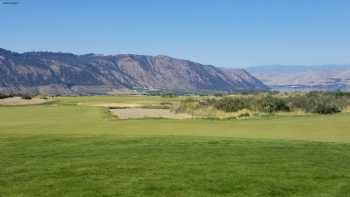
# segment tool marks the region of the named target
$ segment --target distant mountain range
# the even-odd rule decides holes
[[[258,66],[247,68],[247,72],[248,71],[267,85],[273,90],[288,91],[308,91],[312,90],[331,91],[341,90],[346,91],[350,91],[350,65],[326,65],[304,66],[282,65],[267,65],[265,66]]]
[[[166,56],[152,56],[125,54],[119,55],[98,55],[94,54],[78,55],[69,53],[37,52],[16,53],[4,49],[0,49],[0,92],[21,93],[59,94],[66,95],[105,94],[122,90],[156,90],[189,91],[199,92],[199,91],[222,92],[253,91],[260,91],[269,89],[263,83],[242,69],[224,69],[215,67],[211,65],[204,65],[186,60],[177,59]]]

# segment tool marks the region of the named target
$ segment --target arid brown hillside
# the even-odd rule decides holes
[[[0,49],[0,91],[5,92],[38,92],[48,94],[103,94],[117,90],[175,90],[198,91],[232,92],[245,90],[250,91],[255,91],[268,89],[265,85],[245,71],[240,69],[222,69],[209,65],[204,65],[190,61],[177,59],[165,56],[123,55],[109,55],[109,56],[90,54],[84,55],[77,55],[66,53],[38,52],[18,53]]]

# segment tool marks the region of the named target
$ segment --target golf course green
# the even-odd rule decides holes
[[[62,97],[49,104],[30,106],[0,107],[0,196],[160,196],[306,196],[310,197],[345,196],[350,195],[350,114],[289,116],[273,116],[240,120],[192,119],[182,120],[158,119],[119,120],[112,116],[106,108],[81,105],[81,103],[100,103],[107,102],[152,104],[162,102],[173,102],[180,98],[140,97],[124,97]]]

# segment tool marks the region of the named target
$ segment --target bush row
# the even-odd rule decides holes
[[[29,95],[19,94],[6,94],[0,93],[0,99],[3,99],[15,97],[17,96],[22,98],[25,99],[29,100],[32,99],[33,96]]]
[[[202,108],[210,106],[225,112],[236,112],[245,109],[268,113],[279,112],[285,112],[301,110],[308,113],[331,114],[340,112],[342,108],[350,106],[350,94],[346,93],[341,93],[309,92],[311,93],[299,94],[290,94],[286,96],[282,96],[274,94],[251,95],[245,96],[239,96],[233,97],[227,96],[220,98],[200,99],[202,100],[187,99],[181,102],[180,107],[181,112],[191,108],[191,110],[202,107]]]
[[[213,106],[220,110],[227,112],[236,112],[243,109],[248,109],[253,110],[270,113],[274,112],[283,111],[290,111],[290,107],[289,107],[287,102],[283,99],[275,97],[269,95],[267,96],[262,96],[257,98],[253,97],[226,97],[222,99],[215,100],[215,99],[209,102],[214,103],[214,105]]]

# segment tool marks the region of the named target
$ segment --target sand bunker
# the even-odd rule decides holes
[[[159,118],[178,119],[188,119],[192,118],[192,116],[188,114],[180,114],[173,112],[168,109],[157,109],[139,108],[128,108],[124,109],[111,109],[112,114],[116,116],[120,119],[133,119],[152,118]]]
[[[24,99],[20,97],[12,97],[10,98],[0,99],[0,105],[7,106],[25,105],[33,105],[42,104],[48,102],[48,100],[43,99],[39,98],[25,99]]]
[[[78,105],[83,105],[97,107],[109,107],[114,108],[112,107],[119,108],[130,108],[137,107],[141,107],[144,106],[140,104],[136,104],[130,103],[132,104],[126,103],[97,103],[93,104],[85,103],[78,103]]]

